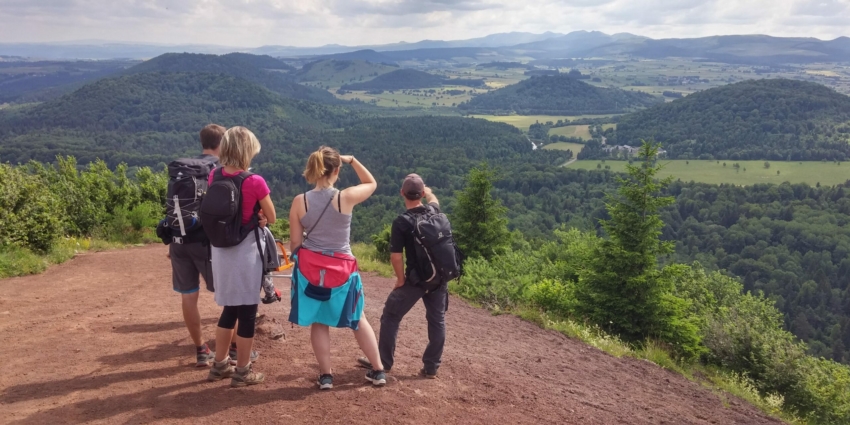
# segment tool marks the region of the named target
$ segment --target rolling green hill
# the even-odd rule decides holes
[[[264,56],[236,53],[221,55],[178,53],[167,53],[127,69],[126,74],[135,74],[157,72],[195,72],[218,73],[223,74],[253,82],[284,96],[296,99],[307,100],[325,103],[341,103],[330,93],[320,89],[304,86],[296,83],[291,76],[282,71],[292,68],[286,64],[269,56]]]
[[[472,113],[516,113],[522,115],[563,115],[608,114],[632,111],[659,103],[660,99],[645,93],[626,91],[618,89],[596,87],[565,75],[534,77],[476,97],[458,107]]]
[[[57,155],[76,155],[82,162],[99,157],[112,162],[125,161],[131,164],[150,164],[141,157],[167,158],[196,146],[196,131],[212,121],[228,126],[243,125],[281,137],[298,129],[338,127],[360,116],[360,112],[334,105],[327,105],[287,98],[248,81],[220,74],[198,73],[144,73],[100,80],[58,99],[29,107],[0,111],[0,161],[23,162],[32,159],[51,161]]]
[[[845,160],[850,157],[850,98],[822,85],[785,79],[768,79],[747,81],[698,92],[681,99],[621,117],[614,137],[609,143],[635,145],[642,139],[652,138],[662,143],[670,158],[708,158],[790,160]]]
[[[376,63],[360,60],[336,60],[330,59],[311,62],[305,65],[295,73],[296,78],[302,82],[319,82],[332,85],[342,85],[348,83],[352,83],[370,79],[383,74],[398,70],[397,66]]]
[[[411,69],[400,69],[379,76],[369,81],[358,83],[343,85],[341,89],[350,90],[393,90],[416,89],[442,87],[444,78],[425,72]]]

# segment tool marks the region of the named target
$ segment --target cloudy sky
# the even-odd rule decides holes
[[[809,36],[827,39],[850,34],[850,0],[459,0],[58,0],[0,0],[0,43],[96,40],[175,44],[213,44],[246,47],[265,45],[313,46],[328,44],[361,45],[432,39],[465,39],[499,32],[522,31],[538,33],[548,31],[599,30],[607,33],[628,32],[655,38],[759,33],[780,36]]]

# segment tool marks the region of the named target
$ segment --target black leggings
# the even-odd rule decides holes
[[[253,305],[229,306],[224,307],[218,323],[218,327],[226,329],[233,329],[238,321],[237,336],[244,338],[253,338],[255,333],[255,328],[256,316],[258,309],[258,304]]]

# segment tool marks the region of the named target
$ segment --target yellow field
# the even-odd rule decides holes
[[[823,76],[828,77],[839,77],[841,76],[837,73],[833,71],[827,70],[809,70],[805,71],[807,74]]]
[[[557,127],[549,130],[549,135],[562,135],[568,137],[578,137],[587,140],[591,139],[591,135],[589,129],[590,125],[578,125],[574,126]]]
[[[568,137],[578,137],[587,140],[591,140],[590,125],[578,125],[574,126],[570,126],[551,128],[548,135],[562,135]],[[603,124],[602,127],[603,131],[612,128],[616,128],[616,124]]]
[[[608,118],[616,115],[593,115],[571,116],[530,115],[473,115],[474,118],[480,118],[492,121],[507,123],[523,130],[527,130],[530,125],[537,123],[544,123],[548,121],[556,122],[559,120],[572,120],[586,118]]]
[[[728,183],[739,185],[750,185],[760,183],[770,183],[779,184],[784,182],[829,185],[836,185],[850,180],[850,163],[846,162],[840,165],[833,162],[810,161],[806,162],[786,162],[782,161],[770,162],[770,168],[764,168],[765,161],[753,161],[711,160],[662,160],[663,168],[659,173],[660,177],[672,176],[683,181],[692,181],[715,184]],[[608,165],[612,171],[620,172],[624,171],[627,161],[618,161],[582,160],[571,163],[570,168],[591,170],[604,169]],[[736,162],[741,166],[737,172],[733,166]]]

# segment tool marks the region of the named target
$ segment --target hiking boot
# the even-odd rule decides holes
[[[260,300],[264,304],[270,304],[276,302],[280,302],[282,299],[282,295],[279,289],[275,288],[273,293],[266,293],[264,297]]]
[[[231,366],[229,358],[225,358],[222,362],[217,362],[213,361],[207,380],[210,381],[218,381],[227,378],[231,377],[235,371],[233,366]]]
[[[386,375],[385,371],[381,370],[369,370],[365,376],[365,379],[372,382],[373,386],[384,386],[386,383]]]
[[[237,349],[231,345],[229,352],[230,364],[235,366],[237,363]],[[258,351],[252,350],[249,361],[250,363],[254,363],[258,359],[259,355]]]
[[[420,370],[419,374],[424,377],[428,379],[435,379],[437,376],[437,372],[428,372],[424,367]]]
[[[317,383],[320,390],[328,390],[333,388],[333,376],[330,374],[323,374],[319,376]]]
[[[357,360],[359,366],[370,370],[373,368],[371,362],[365,357],[359,357]],[[385,368],[384,371],[386,372],[390,372],[390,368]]]
[[[214,363],[215,353],[211,351],[206,343],[201,346],[196,348],[196,367],[209,367],[213,361]]]
[[[248,363],[246,366],[241,368],[237,367],[231,378],[231,387],[242,387],[259,384],[264,382],[265,374],[254,372],[252,367],[252,363]]]

